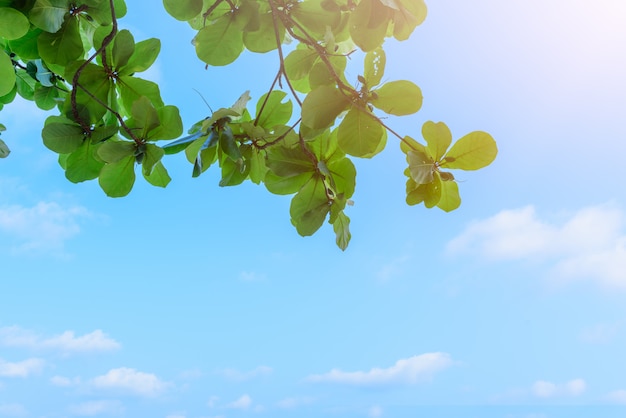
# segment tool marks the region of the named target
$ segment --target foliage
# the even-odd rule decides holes
[[[473,132],[461,138],[450,148],[452,136],[444,123],[425,122],[422,131],[426,145],[395,132],[382,120],[388,115],[402,116],[416,113],[422,106],[422,90],[410,80],[382,82],[387,58],[382,46],[387,37],[405,41],[426,16],[426,7],[422,0],[163,0],[164,8],[176,19],[187,22],[197,33],[193,41],[197,57],[209,66],[231,65],[245,50],[256,53],[278,52],[277,72],[269,91],[259,98],[252,113],[247,106],[250,98],[247,92],[231,107],[218,110],[192,126],[187,136],[179,139],[184,129],[177,107],[164,104],[157,84],[136,76],[153,65],[161,49],[158,38],[136,42],[129,30],[118,30],[118,21],[126,12],[125,0],[0,0],[0,109],[19,95],[46,110],[57,109],[60,114],[47,118],[41,134],[45,146],[57,154],[67,179],[75,183],[97,179],[104,192],[111,197],[125,196],[132,190],[138,170],[151,185],[165,188],[171,180],[162,161],[164,155],[185,152],[195,178],[215,164],[221,169],[220,186],[235,186],[247,180],[264,185],[271,194],[293,195],[290,208],[291,222],[303,237],[315,233],[326,220],[333,225],[338,246],[345,250],[350,240],[349,219],[345,212],[355,189],[356,170],[351,158],[372,158],[385,148],[389,134],[398,140],[407,159],[407,204],[453,210],[460,204],[457,182],[447,169],[477,170],[491,163],[498,152],[493,138],[484,132]],[[352,84],[344,74],[349,57],[359,49],[364,55],[363,73]],[[7,157],[9,149],[0,139],[0,157]]]

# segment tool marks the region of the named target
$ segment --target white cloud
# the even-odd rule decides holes
[[[273,370],[271,367],[265,366],[259,366],[254,369],[246,372],[242,372],[234,369],[223,369],[218,373],[230,380],[237,381],[244,381],[252,379],[257,377],[264,376],[271,374]]]
[[[619,331],[622,326],[622,323],[613,323],[609,324],[597,324],[593,326],[586,328],[582,330],[579,336],[580,340],[586,343],[591,344],[606,344],[612,341]]]
[[[227,408],[244,410],[249,408],[252,404],[252,399],[249,395],[245,394],[241,396],[241,397],[227,405]]]
[[[13,254],[34,253],[51,253],[55,255],[64,255],[65,242],[77,235],[80,231],[79,220],[90,216],[89,210],[79,206],[65,207],[55,202],[40,202],[32,207],[26,207],[19,205],[0,206],[0,233],[13,238],[16,244],[11,247]]]
[[[28,412],[24,406],[20,404],[13,403],[11,404],[0,404],[0,416],[13,417],[19,417],[28,415]]]
[[[16,377],[25,378],[37,373],[41,372],[45,363],[42,359],[36,358],[32,358],[19,362],[7,362],[1,359],[0,360],[0,377]]]
[[[369,409],[368,413],[368,417],[373,418],[378,418],[382,417],[384,412],[382,408],[379,406],[373,406]]]
[[[395,276],[402,274],[405,270],[405,266],[410,259],[409,255],[402,255],[404,256],[397,257],[382,266],[377,272],[376,276],[380,281],[384,282],[388,281]]]
[[[552,382],[540,380],[534,383],[531,390],[534,396],[542,398],[549,398],[567,396],[574,397],[582,395],[585,391],[587,386],[585,381],[582,379],[575,379],[562,384],[556,384]]]
[[[0,345],[12,347],[18,347],[34,349],[48,349],[57,350],[64,353],[92,352],[97,351],[112,351],[120,348],[120,344],[100,330],[96,330],[90,333],[77,337],[73,331],[66,331],[59,335],[48,338],[43,338],[37,335],[33,331],[23,329],[19,327],[13,326],[0,328]]]
[[[219,397],[215,396],[211,396],[207,402],[207,406],[210,408],[214,408],[216,406],[219,399]]]
[[[70,406],[69,409],[70,414],[78,416],[92,416],[104,414],[115,415],[121,414],[124,412],[124,408],[120,401],[98,400],[96,401],[90,401]]]
[[[626,390],[615,390],[606,395],[606,400],[612,403],[622,404],[626,405]]]
[[[281,400],[276,403],[277,407],[284,409],[291,409],[306,405],[313,403],[314,399],[311,397],[292,397],[286,398]]]
[[[624,213],[620,210],[607,206],[599,206],[584,208],[560,222],[551,222],[539,219],[533,206],[529,206],[520,209],[505,210],[490,218],[470,224],[462,234],[452,240],[448,245],[449,253],[470,253],[477,254],[492,260],[514,260],[551,261],[554,265],[550,275],[562,280],[587,279],[595,280],[607,286],[626,289],[626,234],[624,230]]]
[[[104,375],[94,378],[91,382],[92,386],[99,389],[118,391],[139,396],[152,397],[158,396],[166,390],[168,384],[160,380],[156,375],[137,371],[131,368],[119,368],[111,370]]]
[[[326,374],[309,376],[307,380],[313,382],[328,382],[352,385],[373,385],[396,384],[412,384],[432,378],[436,373],[452,365],[452,361],[449,355],[446,353],[435,352],[414,356],[407,359],[398,360],[394,365],[388,368],[374,368],[366,372],[361,371],[351,372],[345,372],[335,368]]]
[[[67,387],[76,386],[80,384],[81,383],[81,379],[79,377],[69,378],[62,376],[52,376],[54,377],[50,378],[50,383],[55,386],[60,387]]]
[[[251,271],[242,271],[239,276],[240,280],[247,282],[252,282],[263,281],[266,279],[266,275],[264,274],[259,273]]]

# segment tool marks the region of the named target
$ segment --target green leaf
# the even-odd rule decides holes
[[[300,25],[302,25],[310,34],[324,35],[328,26],[331,30],[339,25],[341,17],[341,13],[338,7],[333,7],[332,3],[321,0],[309,0],[307,1],[294,3],[290,13]]]
[[[227,158],[222,161],[221,170],[222,168],[222,177],[218,185],[221,187],[233,186],[241,184],[248,176],[249,170],[249,166],[241,159],[235,161],[229,158]]]
[[[296,176],[303,173],[313,173],[316,169],[312,161],[304,152],[300,146],[291,147],[277,146],[273,146],[267,150],[267,158],[266,165],[276,176],[285,177]]]
[[[285,60],[285,70],[288,78],[292,81],[299,80],[307,77],[314,63],[318,57],[317,53],[315,51],[308,49],[297,49],[288,54]]]
[[[59,90],[53,87],[44,87],[38,84],[35,89],[33,98],[37,106],[38,107],[43,110],[50,110],[56,107],[60,103],[56,100],[59,98]]]
[[[143,172],[144,178],[152,185],[157,187],[161,187],[165,188],[170,182],[171,178],[168,173],[161,161],[159,161],[153,168],[151,174],[147,176],[145,172]]]
[[[475,170],[482,168],[490,164],[494,161],[498,151],[496,143],[492,136],[485,132],[479,131],[475,131],[459,139],[448,152],[441,163],[441,167],[452,169]]]
[[[277,43],[274,25],[274,20],[271,14],[264,14],[259,17],[259,27],[254,31],[245,31],[243,35],[243,42],[246,48],[252,52],[263,53],[271,51],[277,48]],[[281,44],[284,39],[286,31],[283,25],[279,23],[279,39]]]
[[[299,144],[293,147],[279,146],[281,145],[271,147],[267,151],[266,165],[269,170],[265,176],[264,184],[271,193],[283,195],[295,193],[312,177],[316,170],[316,168],[310,158],[304,152]]]
[[[131,111],[132,118],[129,122],[129,127],[142,129],[139,135],[142,138],[147,138],[149,132],[158,127],[160,124],[158,113],[148,98],[143,96],[133,103]]]
[[[116,85],[121,97],[124,108],[131,111],[134,102],[138,100],[142,97],[147,97],[154,107],[159,108],[164,106],[159,87],[156,83],[136,77],[128,76],[121,76]]]
[[[69,0],[37,0],[29,14],[30,20],[34,25],[47,32],[52,33],[56,33],[61,27],[64,21],[65,16],[69,11]]]
[[[313,172],[305,172],[300,174],[289,176],[279,176],[270,171],[268,171],[265,176],[264,183],[265,186],[270,193],[281,195],[287,195],[295,193],[313,176]]]
[[[260,184],[265,178],[268,169],[265,163],[265,157],[263,153],[259,150],[255,148],[250,146],[245,146],[247,147],[243,153],[246,162],[250,168],[249,173],[249,177],[252,182],[256,184]]]
[[[135,49],[135,44],[133,36],[128,30],[124,29],[117,33],[115,37],[112,52],[113,67],[119,70],[127,64],[134,53]]]
[[[425,185],[425,192],[424,203],[427,208],[431,208],[437,205],[441,199],[442,191],[442,183],[438,173],[435,173],[433,181]]]
[[[16,74],[12,62],[10,58],[5,52],[0,50],[0,96],[6,95],[12,91],[15,85],[16,81]]]
[[[350,220],[348,216],[342,211],[341,211],[333,223],[333,229],[336,235],[336,243],[339,248],[343,251],[347,248],[351,238],[351,234],[349,228]]]
[[[341,159],[333,161],[328,164],[328,168],[331,174],[332,184],[333,188],[337,194],[342,194],[344,199],[350,198],[354,193],[356,185],[356,168],[350,159],[346,158],[341,158]]]
[[[43,128],[42,135],[44,145],[51,150],[60,154],[68,154],[73,152],[80,147],[84,140],[85,136],[83,130],[80,126],[57,123],[49,123]]]
[[[436,206],[447,212],[457,209],[461,205],[461,200],[458,189],[458,184],[454,181],[441,181],[441,196],[439,201]]]
[[[8,42],[10,49],[15,53],[23,60],[33,60],[39,58],[39,53],[37,44],[37,40],[42,31],[41,29],[35,28],[33,27],[27,34],[20,38]]]
[[[108,163],[115,163],[123,159],[134,155],[136,147],[135,143],[127,141],[107,140],[98,148],[97,153],[99,157],[103,160]]]
[[[192,19],[198,15],[202,12],[203,4],[203,0],[163,0],[163,4],[167,12],[176,19],[182,21],[187,21]]]
[[[189,145],[203,135],[203,131],[199,131],[194,134],[187,136],[176,141],[167,144],[162,147],[167,155],[175,154],[186,149]]]
[[[370,158],[383,149],[386,141],[385,131],[381,124],[365,111],[353,107],[347,114],[339,126],[337,134],[338,144],[345,153],[358,157]]]
[[[302,123],[308,127],[314,129],[325,129],[333,125],[337,116],[349,107],[349,102],[345,95],[336,88],[329,86],[321,86],[310,92],[305,99],[302,106]]]
[[[0,139],[0,158],[5,158],[10,154],[10,150],[4,141]]]
[[[145,71],[150,68],[157,58],[161,47],[161,43],[159,39],[151,38],[135,44],[134,52],[129,59],[127,64],[117,70],[120,76],[126,76]]]
[[[146,146],[143,159],[141,164],[143,173],[146,176],[150,176],[156,164],[160,162],[164,154],[164,150],[161,148],[153,144],[146,144]]]
[[[421,108],[423,99],[421,89],[411,81],[401,80],[387,83],[373,91],[374,95],[371,100],[371,104],[389,114],[401,116],[407,115],[415,113]]]
[[[16,75],[16,83],[17,93],[22,97],[27,100],[33,100],[36,82],[24,69],[18,69],[15,71]]]
[[[221,150],[233,161],[238,161],[242,159],[242,156],[237,143],[234,138],[231,129],[227,127],[220,134],[218,140],[219,145]]]
[[[407,181],[407,187],[406,185],[407,193],[406,200],[407,204],[411,206],[419,204],[423,202],[426,197],[427,191],[427,185],[423,184],[417,185],[410,177]]]
[[[84,48],[79,29],[79,24],[77,19],[67,19],[60,30],[54,33],[43,32],[38,39],[38,46],[41,57],[47,64],[57,64],[63,66],[82,58],[84,52]]]
[[[256,111],[257,113],[257,124],[260,126],[269,130],[278,125],[284,125],[290,120],[292,113],[292,103],[289,101],[282,103],[287,94],[282,91],[274,90],[269,95],[265,94],[261,97],[257,103]]]
[[[315,176],[308,181],[292,199],[290,207],[291,222],[296,228],[298,233],[302,236],[309,236],[316,232],[322,225],[330,210],[330,207],[323,182],[319,177]]]
[[[378,0],[362,0],[356,7],[350,15],[349,26],[350,33],[355,44],[365,52],[373,51],[382,45],[387,31],[392,14],[390,9],[386,7]]]
[[[229,14],[221,17],[212,24],[205,27],[199,31],[194,40],[197,55],[201,60],[210,65],[217,66],[221,66],[229,64],[236,60],[243,50],[243,34],[236,22],[236,14]]]
[[[13,40],[18,39],[27,34],[30,28],[30,23],[28,18],[21,12],[11,7],[0,7],[0,36],[8,40]]]
[[[417,184],[427,184],[432,182],[435,171],[435,163],[430,156],[420,151],[413,150],[407,153],[407,159],[409,166],[411,177]]]
[[[368,88],[372,88],[380,84],[383,76],[386,63],[386,56],[384,51],[381,47],[367,53],[365,57],[364,77]]]
[[[114,163],[106,164],[102,169],[99,176],[99,184],[108,197],[122,197],[128,195],[132,189],[135,181],[135,173],[134,169],[135,161],[135,156],[128,156]]]
[[[119,129],[117,125],[111,125],[107,126],[100,126],[95,128],[91,133],[90,138],[92,143],[95,144],[106,140],[110,138],[117,133]]]
[[[158,109],[157,112],[160,123],[160,125],[154,129],[148,134],[148,138],[153,141],[160,140],[170,140],[178,137],[182,134],[183,130],[182,120],[181,119],[178,108],[174,106],[168,105]]]
[[[393,34],[396,39],[402,41],[408,39],[415,28],[425,20],[427,12],[427,7],[423,0],[394,0],[399,6],[393,13],[394,30]]]
[[[68,155],[65,165],[66,170],[65,175],[68,180],[74,183],[77,183],[97,178],[104,164],[96,155],[97,146],[93,145],[90,141],[84,141],[78,149]]]
[[[445,154],[452,141],[452,135],[446,124],[442,122],[435,123],[431,121],[427,121],[422,127],[422,134],[427,142],[428,151],[435,161],[439,162]]]

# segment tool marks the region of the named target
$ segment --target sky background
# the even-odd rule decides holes
[[[358,173],[354,207],[349,208],[353,238],[346,253],[336,248],[332,228],[326,225],[312,238],[300,238],[289,222],[289,199],[249,183],[233,188],[218,188],[219,172],[214,167],[198,179],[191,179],[191,167],[180,154],[164,161],[174,179],[165,191],[138,181],[130,197],[108,199],[94,181],[73,186],[39,139],[46,114],[21,101],[4,108],[0,120],[9,129],[1,135],[13,151],[0,165],[0,417],[159,417],[164,418],[327,417],[602,418],[623,417],[626,412],[626,196],[624,192],[626,141],[626,4],[621,0],[514,0],[428,1],[429,16],[406,43],[387,42],[387,80],[408,79],[422,87],[425,105],[417,115],[387,121],[397,132],[419,138],[423,121],[446,121],[456,139],[476,129],[491,133],[499,145],[498,159],[485,170],[457,173],[463,204],[451,214],[405,205],[405,158],[393,140],[376,159],[356,161]],[[267,90],[277,70],[276,54],[244,54],[232,67],[204,69],[190,42],[194,32],[168,16],[162,8],[128,0],[129,14],[119,24],[132,30],[136,40],[161,37],[161,58],[145,76],[160,83],[164,102],[179,106],[186,128],[210,113],[193,88],[198,90],[214,109],[229,106],[246,90],[251,90],[252,104]],[[363,64],[356,59],[348,77],[355,80]]]

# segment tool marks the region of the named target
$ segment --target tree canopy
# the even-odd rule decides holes
[[[386,115],[403,116],[417,113],[422,105],[422,90],[410,80],[383,81],[387,58],[383,46],[388,37],[404,42],[425,19],[427,10],[422,0],[163,0],[163,6],[173,18],[186,22],[197,32],[192,42],[197,56],[207,67],[233,64],[244,50],[256,53],[276,52],[278,69],[269,90],[251,106],[249,93],[243,93],[231,107],[218,109],[189,128],[186,136],[178,107],[163,102],[158,84],[137,76],[151,67],[160,52],[161,40],[154,38],[136,41],[130,31],[118,28],[118,21],[127,13],[125,0],[0,0],[0,111],[18,95],[45,110],[58,110],[58,115],[48,116],[42,129],[43,145],[59,155],[58,161],[69,181],[76,183],[96,179],[107,196],[122,197],[131,193],[138,171],[149,184],[165,188],[171,180],[163,161],[165,155],[184,153],[194,178],[216,164],[221,171],[220,187],[238,185],[247,180],[264,185],[271,194],[291,195],[290,220],[302,237],[314,234],[326,221],[333,226],[338,247],[345,250],[351,238],[346,209],[355,190],[356,170],[352,158],[372,158],[382,151],[391,137],[406,155],[406,203],[451,211],[461,204],[457,181],[449,170],[477,170],[490,164],[497,155],[496,142],[487,132],[474,131],[454,141],[446,123],[424,122],[419,142],[416,134],[397,133],[386,121]],[[346,67],[355,56],[363,59],[362,70],[355,81],[347,78]],[[9,146],[0,138],[0,159],[9,156]]]

